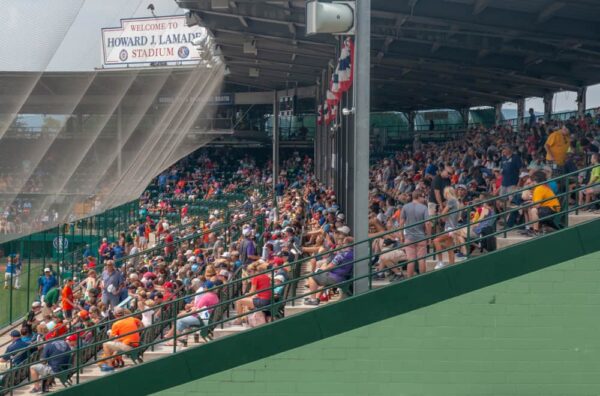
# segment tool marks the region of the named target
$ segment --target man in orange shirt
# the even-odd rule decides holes
[[[112,356],[120,352],[126,352],[134,348],[139,346],[140,340],[140,331],[143,327],[142,321],[134,317],[128,317],[121,319],[124,315],[124,311],[122,307],[117,307],[114,309],[114,313],[116,320],[111,327],[110,336],[112,338],[120,336],[120,338],[114,339],[103,344],[104,357],[107,358]],[[103,371],[107,371],[113,368],[107,364],[103,364],[101,367]],[[118,361],[123,362],[119,357]]]
[[[564,126],[560,127],[562,128],[556,130],[549,135],[544,146],[546,150],[547,156],[547,161],[553,161],[558,167],[563,167],[566,160],[567,153],[570,147],[570,143],[569,130]]]
[[[61,297],[61,301],[62,309],[65,319],[72,319],[72,312],[74,308],[73,287],[74,282],[73,279],[67,279],[66,283],[62,290]]]

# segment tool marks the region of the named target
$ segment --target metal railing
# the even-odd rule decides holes
[[[532,225],[538,222],[550,222],[559,228],[568,226],[568,218],[569,214],[599,203],[600,199],[596,198],[589,203],[584,205],[570,204],[569,200],[574,193],[576,203],[580,192],[600,184],[586,185],[579,185],[578,176],[583,172],[591,171],[593,166],[582,170],[517,190],[509,194],[484,200],[457,210],[396,229],[380,233],[363,241],[358,241],[309,257],[288,262],[278,267],[255,273],[250,272],[248,276],[236,278],[211,290],[221,297],[218,304],[191,312],[178,310],[187,300],[201,293],[193,293],[164,303],[114,320],[88,327],[86,331],[101,333],[118,320],[128,317],[137,317],[143,313],[152,311],[154,315],[160,314],[160,319],[146,329],[152,329],[155,339],[145,338],[142,344],[133,347],[128,351],[90,361],[83,361],[81,355],[84,348],[99,349],[104,342],[118,339],[127,335],[145,331],[139,330],[126,334],[94,340],[63,354],[71,357],[73,363],[60,372],[52,374],[59,378],[71,375],[76,375],[75,383],[80,381],[79,374],[82,369],[112,359],[116,356],[130,356],[134,359],[146,349],[165,342],[162,332],[167,327],[175,328],[177,320],[209,311],[210,319],[180,333],[174,331],[171,338],[174,354],[179,341],[198,330],[205,340],[211,340],[214,328],[230,321],[245,318],[254,313],[261,312],[276,320],[281,314],[282,308],[289,302],[293,302],[303,297],[322,293],[332,288],[337,288],[350,295],[353,283],[366,279],[369,285],[368,290],[373,288],[372,277],[379,271],[371,269],[370,260],[374,254],[372,248],[374,241],[399,232],[403,232],[413,227],[422,227],[427,223],[441,220],[450,214],[465,213],[467,222],[460,227],[466,229],[465,241],[447,248],[416,257],[412,262],[399,262],[388,269],[399,268],[453,249],[465,247],[469,255],[471,245],[487,238],[501,235],[526,225]],[[300,295],[288,292],[302,280],[313,278],[314,273],[296,276],[301,265],[308,260],[319,260],[366,243],[369,247],[369,254],[364,257],[354,257],[339,264],[326,268],[321,272],[332,272],[338,269],[363,263],[369,267],[368,273],[360,276],[350,275],[333,284],[316,287],[309,291]],[[515,195],[548,183],[553,181],[561,188],[561,192],[542,201],[526,203],[489,216],[476,222],[471,221],[471,214],[479,205],[492,204],[500,200],[507,202]],[[484,221],[495,223],[499,219],[515,211],[528,210],[553,199],[558,199],[561,204],[560,210],[549,215],[498,231],[494,228],[493,232],[483,235],[472,236],[471,230]],[[228,316],[224,314],[238,301],[253,297],[264,291],[270,291],[270,300],[268,305]],[[244,294],[239,291],[257,275],[270,275],[270,287]],[[405,248],[410,245],[430,241],[437,237],[458,231],[456,229],[432,234],[421,240],[408,242],[402,246],[387,250],[383,253]],[[24,371],[37,362],[27,361],[17,367],[12,367],[3,374],[10,378],[19,370]],[[23,383],[9,384],[1,390],[7,392],[32,383],[24,378]],[[289,276],[285,282],[276,284],[274,275],[283,271]],[[16,353],[39,349],[51,341],[45,341],[30,347],[24,348]],[[284,292],[276,297],[276,288],[283,288]]]

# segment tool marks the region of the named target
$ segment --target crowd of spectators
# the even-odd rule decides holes
[[[570,205],[580,204],[583,211],[597,212],[599,208],[589,204],[599,191],[600,167],[577,173],[577,171],[597,163],[600,144],[600,124],[589,115],[578,119],[545,122],[534,117],[518,131],[510,125],[502,125],[491,128],[473,127],[458,139],[442,143],[422,143],[418,141],[414,145],[380,159],[371,169],[370,228],[373,235],[407,226],[403,233],[391,234],[374,246],[375,251],[382,251],[385,245],[394,247],[403,244],[403,248],[395,252],[395,261],[401,258],[410,261],[424,255],[428,244],[436,251],[447,251],[448,262],[444,262],[439,254],[436,269],[465,258],[469,246],[463,245],[468,237],[482,239],[499,225],[508,229],[521,225],[520,233],[525,236],[536,236],[561,225],[547,219],[560,211],[567,198]],[[383,277],[390,264],[383,254],[379,261],[379,277]],[[549,180],[564,174],[574,174],[566,185]],[[590,186],[577,193],[560,195],[576,186]],[[401,276],[395,268],[392,274],[395,278],[414,274],[409,265],[407,272]],[[459,210],[469,205],[476,205],[468,220],[466,211]],[[425,271],[425,262],[419,262],[420,271]],[[443,216],[433,221],[426,221],[435,216]],[[466,234],[469,221],[473,225]],[[517,189],[526,191],[513,194]]]
[[[259,164],[250,156],[209,155],[202,152],[179,163],[158,176],[154,184],[156,195],[149,190],[141,197],[140,221],[126,229],[116,241],[103,240],[99,248],[100,263],[87,254],[78,279],[68,279],[61,285],[49,267],[39,281],[40,295],[1,361],[8,367],[24,362],[23,351],[42,340],[54,340],[43,346],[41,363],[31,366],[31,380],[47,377],[71,362],[61,359],[72,346],[91,341],[92,333],[85,330],[114,318],[110,330],[112,339],[104,343],[101,370],[110,371],[125,364],[119,354],[141,345],[141,332],[160,320],[163,303],[188,295],[174,324],[160,331],[170,344],[188,345],[187,337],[173,337],[206,324],[221,301],[219,290],[241,278],[245,280],[230,316],[234,325],[256,325],[269,320],[269,313],[259,310],[284,297],[285,284],[296,276],[289,264],[303,255],[310,257],[304,303],[312,306],[328,300],[340,284],[352,277],[354,239],[333,190],[313,178],[311,158],[295,152],[283,161],[281,174],[272,176],[270,163]],[[419,143],[377,161],[371,168],[369,228],[373,241],[375,278],[397,281],[428,271],[424,256],[430,248],[447,251],[449,265],[468,256],[466,239],[480,237],[497,225],[495,214],[531,201],[533,205],[503,218],[503,227],[532,222],[521,231],[532,236],[543,232],[539,220],[560,210],[562,201],[556,197],[561,187],[550,182],[504,199],[493,199],[522,187],[543,182],[555,175],[577,171],[589,163],[598,164],[599,126],[587,118],[564,122],[533,122],[520,132],[507,125],[490,129],[472,128],[462,138],[446,143]],[[174,201],[207,200],[227,192],[239,191],[243,186],[248,198],[232,211],[215,210],[206,217],[189,215],[187,205],[177,206]],[[590,187],[571,198],[584,206],[599,192],[600,166],[577,175],[576,182]],[[479,202],[471,215],[469,232],[462,207]],[[255,186],[271,186],[276,176],[275,198]],[[178,212],[181,224],[170,224],[165,215]],[[436,269],[448,265],[439,258]],[[33,390],[44,390],[39,383]],[[431,221],[436,214],[444,217]]]

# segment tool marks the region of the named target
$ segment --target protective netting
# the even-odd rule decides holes
[[[0,242],[109,209],[138,197],[153,177],[172,163],[209,142],[214,136],[209,128],[213,107],[207,105],[210,98],[219,90],[223,77],[224,66],[218,61],[203,62],[198,66],[100,70],[85,72],[47,72],[47,68],[68,32],[84,2],[80,0],[66,0],[59,2],[36,2],[36,15],[44,15],[43,7],[49,7],[48,13],[57,17],[51,25],[37,26],[32,17],[11,9],[12,0],[0,0],[0,9],[9,10],[0,31],[3,36],[18,35],[28,29],[28,40],[35,61],[28,63],[27,71],[0,72]],[[19,51],[16,41],[15,48],[1,48],[0,70],[10,69],[2,61],[5,51]]]

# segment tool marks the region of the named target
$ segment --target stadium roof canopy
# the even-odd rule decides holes
[[[18,109],[20,114],[86,114],[111,113],[115,104],[120,103],[126,112],[139,106],[139,102],[149,95],[171,98],[176,96],[181,86],[191,82],[193,69],[189,67],[169,68],[105,69],[91,72],[0,72],[0,109]],[[125,93],[117,94],[125,89]]]
[[[372,0],[372,103],[374,108],[401,110],[448,107],[455,108],[500,103],[526,97],[540,96],[562,90],[573,90],[600,82],[600,8],[595,0]],[[257,90],[280,89],[295,85],[314,85],[323,70],[334,57],[336,40],[331,35],[305,36],[305,1],[236,0],[227,2],[206,0],[177,0],[180,7],[192,10],[199,23],[212,31],[232,73],[226,78],[229,84]],[[244,42],[255,40],[257,55],[244,50]],[[250,77],[249,68],[259,68],[259,77]]]

